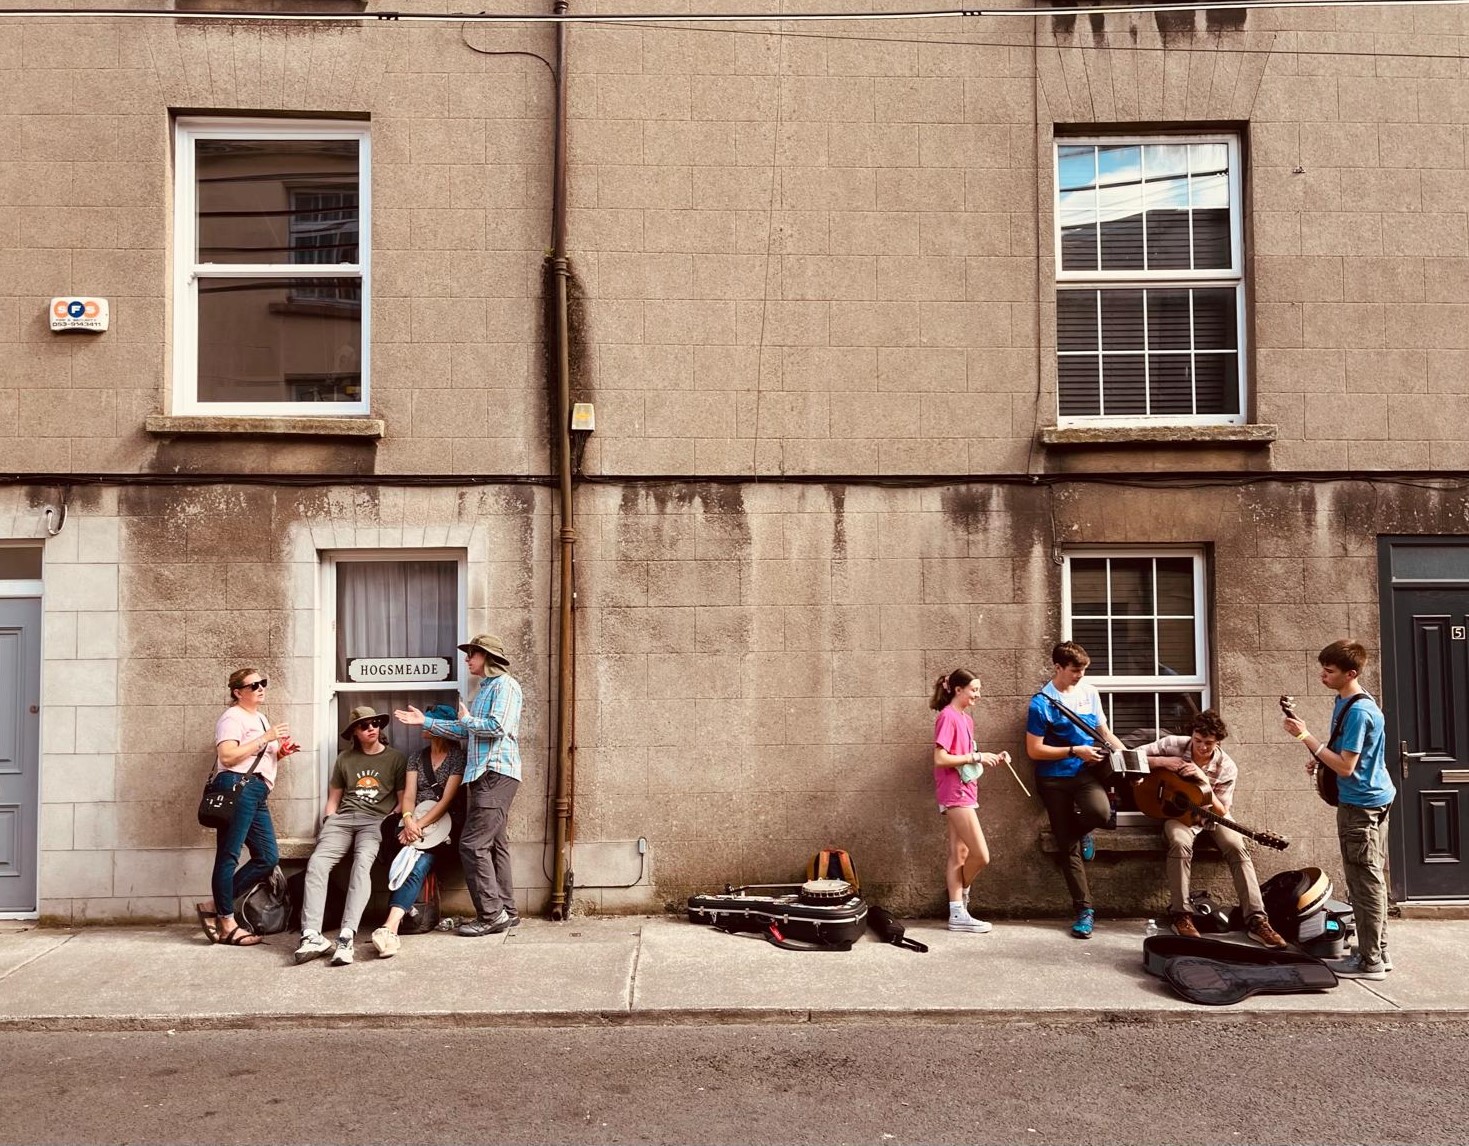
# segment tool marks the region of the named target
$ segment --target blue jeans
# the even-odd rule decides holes
[[[391,893],[389,902],[390,908],[397,907],[407,913],[416,901],[427,875],[433,866],[433,857],[429,851],[421,851],[406,881],[397,889]]]
[[[264,778],[254,774],[242,785],[237,798],[235,816],[229,827],[217,830],[216,854],[211,889],[218,915],[233,915],[235,898],[266,877],[277,865],[279,858],[276,837],[267,804],[269,790]],[[240,781],[240,773],[220,772],[211,779],[209,789],[213,791],[232,786]],[[242,847],[249,847],[250,861],[241,867],[239,861]]]

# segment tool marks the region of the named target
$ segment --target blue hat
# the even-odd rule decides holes
[[[431,719],[452,721],[458,718],[457,710],[452,706],[443,703],[432,706],[424,711],[424,716]]]

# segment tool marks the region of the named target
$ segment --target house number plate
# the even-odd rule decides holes
[[[1466,637],[1466,626],[1451,626],[1451,639],[1456,640],[1464,640]]]

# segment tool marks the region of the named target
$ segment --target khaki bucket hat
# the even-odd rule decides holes
[[[499,637],[489,634],[482,634],[465,643],[457,646],[461,651],[468,652],[477,650],[483,652],[489,657],[505,667],[510,667],[510,661],[505,652],[503,644]]]
[[[345,740],[351,739],[354,727],[361,724],[369,724],[380,729],[384,728],[388,725],[390,718],[387,714],[379,714],[370,706],[362,706],[351,709],[348,722],[341,732],[341,738]]]

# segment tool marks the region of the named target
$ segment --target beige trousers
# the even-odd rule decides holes
[[[1255,869],[1244,839],[1238,832],[1217,824],[1210,829],[1214,840],[1230,868],[1240,906],[1246,921],[1258,915],[1266,915]],[[1196,836],[1194,829],[1175,819],[1164,821],[1163,835],[1167,845],[1167,868],[1170,892],[1170,912],[1187,912],[1191,867]]]

